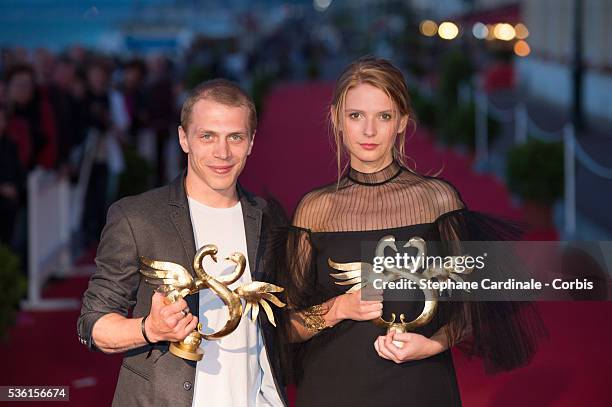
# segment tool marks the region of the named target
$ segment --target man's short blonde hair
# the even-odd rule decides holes
[[[253,134],[257,127],[257,115],[254,103],[250,96],[239,86],[233,82],[225,79],[213,79],[200,84],[191,90],[181,109],[181,115],[180,119],[182,128],[187,131],[191,118],[193,107],[199,100],[208,99],[227,106],[236,107],[246,107],[249,112],[248,122],[249,128],[249,135]]]

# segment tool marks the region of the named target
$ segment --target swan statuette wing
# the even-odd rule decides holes
[[[245,307],[244,312],[247,313],[250,309],[251,313],[251,319],[256,321],[259,311],[259,307],[263,308],[269,322],[276,327],[276,323],[274,317],[273,312],[267,301],[268,301],[280,308],[284,307],[286,304],[279,300],[273,293],[281,292],[285,290],[282,287],[269,283],[254,281],[253,282],[246,284],[235,289],[234,292],[245,301]]]
[[[163,261],[152,260],[145,257],[140,257],[140,272],[145,278],[146,282],[157,286],[156,291],[165,293],[167,298],[172,302],[184,297],[191,293],[196,286],[196,283],[192,276],[184,267],[179,264]]]
[[[368,263],[362,262],[338,263],[328,258],[328,265],[332,268],[343,272],[330,274],[330,276],[337,280],[335,284],[344,286],[345,285],[349,285],[353,286],[346,293],[352,293],[361,289],[367,286],[369,282],[372,270],[372,265]],[[365,281],[362,277],[366,277]]]

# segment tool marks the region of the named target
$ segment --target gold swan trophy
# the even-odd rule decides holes
[[[374,271],[372,264],[364,262],[338,263],[329,258],[328,265],[332,268],[343,272],[330,274],[336,281],[336,285],[353,285],[347,292],[354,292],[372,284],[375,274],[383,274],[382,278],[387,281],[393,281],[403,278],[413,281],[419,286],[421,279],[443,281],[450,279],[463,282],[459,274],[469,274],[473,271],[473,267],[466,267],[461,273],[453,267],[439,267],[435,265],[427,267],[420,273],[415,272],[419,267],[413,262],[408,269],[384,266],[384,271]],[[394,330],[398,333],[410,332],[430,322],[436,312],[438,303],[438,290],[424,288],[425,303],[422,311],[414,320],[406,322],[404,313],[399,315],[400,322],[396,322],[396,314],[392,312],[390,322],[380,317],[372,321],[376,326],[387,328],[387,332]],[[375,257],[385,257],[385,249],[389,247],[398,252],[394,236],[387,235],[379,240],[375,250]],[[412,258],[426,258],[426,241],[419,237],[413,237],[402,247],[417,249],[417,255]],[[400,348],[404,343],[397,341],[393,342]],[[463,256],[451,256],[454,261]]]
[[[156,291],[166,294],[167,303],[171,303],[203,289],[211,289],[225,303],[229,311],[229,318],[223,328],[216,332],[209,334],[203,334],[201,322],[184,340],[177,342],[172,342],[169,347],[170,354],[192,361],[200,361],[203,357],[203,352],[200,346],[202,339],[211,340],[219,339],[233,332],[239,324],[243,313],[243,309],[241,299],[245,301],[244,314],[250,310],[252,321],[257,318],[261,305],[270,323],[276,327],[273,311],[266,300],[279,307],[286,306],[273,293],[283,292],[283,288],[270,283],[255,281],[245,284],[233,290],[227,287],[240,279],[246,268],[246,260],[243,254],[236,252],[228,256],[225,260],[231,261],[236,265],[232,273],[226,276],[218,277],[213,277],[206,273],[203,267],[203,259],[208,255],[216,264],[218,249],[216,245],[208,244],[199,249],[196,253],[193,260],[193,268],[197,276],[195,279],[184,267],[179,264],[163,261],[152,260],[144,257],[140,258],[141,267],[140,272],[145,278],[146,282],[157,286]]]

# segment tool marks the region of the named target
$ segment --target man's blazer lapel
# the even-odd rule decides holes
[[[193,269],[192,262],[196,252],[196,248],[192,224],[190,216],[188,201],[184,186],[184,182],[185,172],[170,184],[168,205],[170,210],[170,218],[183,245],[188,263],[183,265],[195,277],[195,273]],[[185,298],[192,314],[199,315],[199,295],[196,293]]]
[[[262,220],[262,210],[256,206],[256,202],[239,186],[238,187],[243,214],[248,255],[248,259],[251,275],[253,280],[260,280],[262,273],[258,266],[258,258],[257,254],[259,249]]]

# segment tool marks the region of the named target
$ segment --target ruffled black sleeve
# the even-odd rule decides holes
[[[278,315],[277,333],[280,339],[280,359],[285,383],[295,383],[300,380],[302,372],[301,361],[306,344],[294,340],[295,333],[292,323],[292,315],[300,312],[311,306],[322,303],[321,294],[316,288],[315,251],[311,239],[311,233],[309,229],[293,226],[276,229],[275,243],[276,263],[274,267],[277,273],[276,281],[284,288],[284,297],[286,305]]]
[[[449,306],[441,308],[450,322],[447,326],[447,333],[450,343],[455,343],[467,334],[467,338],[455,345],[470,356],[482,357],[487,372],[491,373],[510,370],[528,364],[535,353],[539,340],[546,336],[546,330],[534,304],[530,302],[502,299],[498,301],[475,301],[453,302]],[[522,234],[520,224],[465,209],[461,209],[441,215],[436,221],[436,228],[444,251],[451,255],[462,255],[463,242],[475,242],[518,241]],[[484,273],[516,273],[518,266],[505,264],[498,259],[494,264],[480,271]]]

